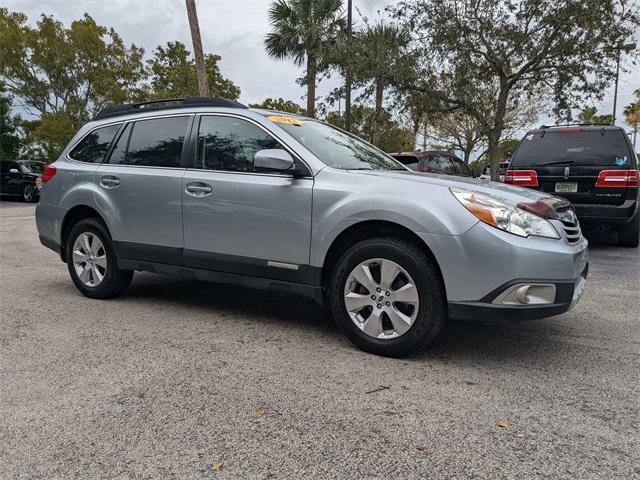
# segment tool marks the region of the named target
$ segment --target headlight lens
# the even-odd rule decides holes
[[[513,206],[505,204],[490,196],[460,189],[450,188],[451,192],[463,206],[483,222],[505,231],[522,237],[537,236],[556,239],[561,238],[551,223],[540,217]]]

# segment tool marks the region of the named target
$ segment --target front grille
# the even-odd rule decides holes
[[[568,243],[573,244],[577,243],[581,238],[581,230],[578,221],[561,220]]]

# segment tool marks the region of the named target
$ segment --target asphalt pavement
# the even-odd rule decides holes
[[[601,245],[591,247],[591,264],[586,293],[574,310],[550,319],[503,326],[449,324],[434,347],[404,359],[382,358],[359,351],[342,336],[328,314],[311,301],[251,290],[138,273],[124,297],[103,302],[80,296],[56,254],[38,244],[32,205],[2,201],[0,211],[0,478],[149,478],[242,479],[265,478],[437,478],[564,478],[569,479],[640,478],[640,250]]]

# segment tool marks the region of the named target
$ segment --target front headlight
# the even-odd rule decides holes
[[[522,237],[537,236],[556,239],[560,238],[557,231],[550,222],[538,216],[516,207],[505,204],[488,195],[482,194],[460,189],[452,188],[449,190],[463,206],[480,220],[490,225],[505,231]]]

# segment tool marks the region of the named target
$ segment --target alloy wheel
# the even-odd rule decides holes
[[[73,246],[72,259],[75,271],[80,281],[85,285],[91,287],[96,287],[103,281],[107,268],[107,260],[105,248],[98,236],[90,232],[82,232],[76,239]]]
[[[344,304],[348,314],[355,325],[367,335],[379,339],[389,339],[398,337],[404,334],[411,328],[418,314],[419,302],[419,294],[415,283],[407,271],[395,262],[387,259],[376,258],[367,260],[356,266],[351,272],[347,278],[344,291]]]

